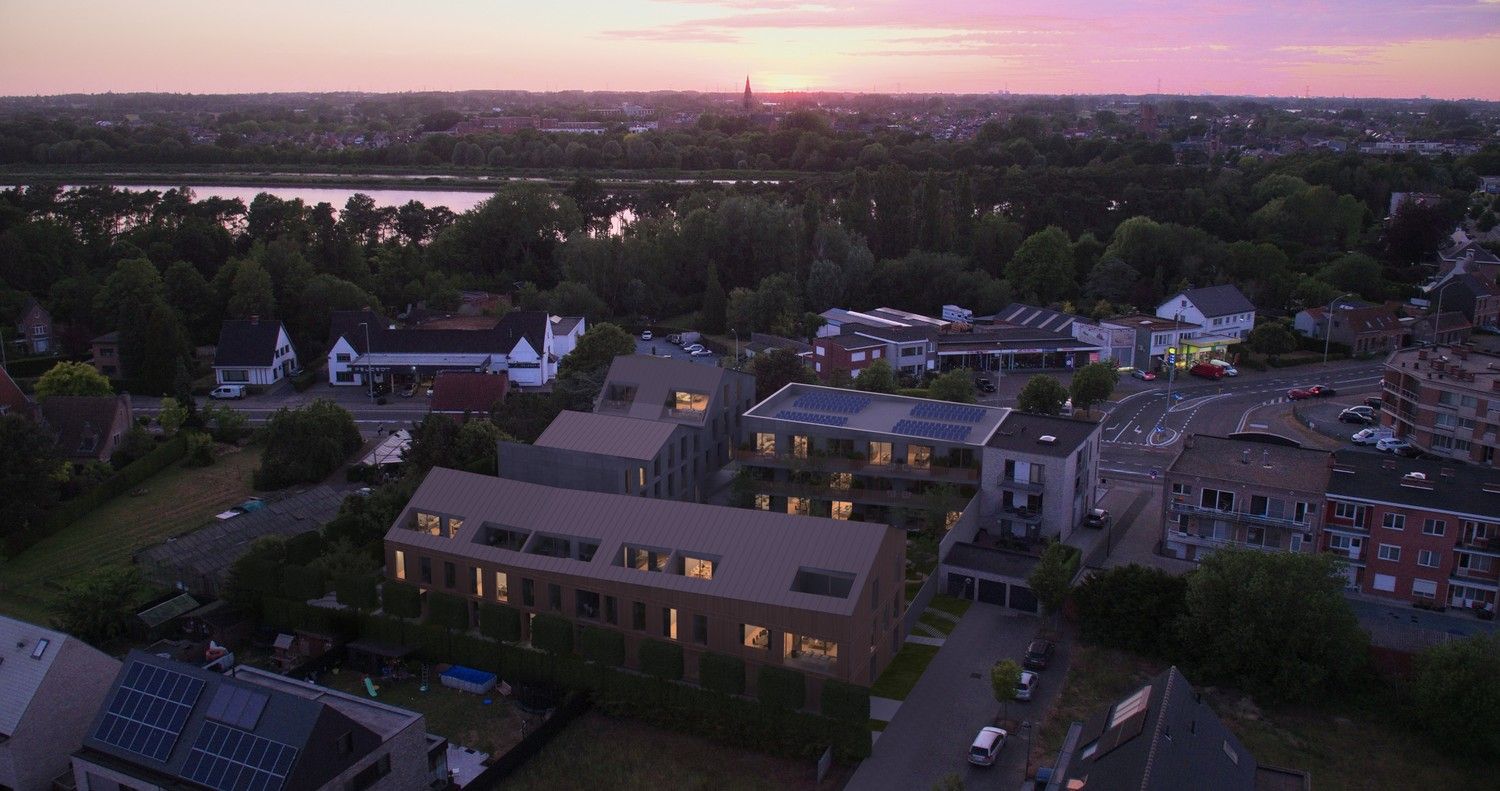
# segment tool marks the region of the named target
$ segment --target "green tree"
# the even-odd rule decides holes
[[[1118,370],[1114,365],[1102,362],[1093,362],[1075,371],[1070,387],[1070,394],[1075,408],[1086,411],[1110,398],[1118,381]]]
[[[190,414],[187,407],[178,402],[176,398],[166,397],[161,400],[157,420],[166,435],[170,436],[176,434]]]
[[[1342,592],[1346,582],[1341,563],[1332,556],[1222,548],[1204,560],[1188,580],[1187,611],[1178,625],[1183,643],[1208,682],[1233,684],[1255,695],[1286,701],[1315,702],[1345,690],[1352,681],[1362,677],[1369,644]]]
[[[1071,297],[1076,289],[1072,249],[1066,232],[1055,226],[1049,227],[1030,236],[1023,242],[1006,268],[1006,275],[1020,299],[1046,304]]]
[[[863,369],[854,381],[854,387],[859,390],[867,392],[884,393],[895,393],[898,385],[894,372],[888,361],[882,358],[874,361]]]
[[[1440,747],[1474,762],[1493,765],[1500,761],[1500,635],[1489,633],[1433,645],[1422,652],[1417,659],[1411,695],[1418,721],[1429,738]]]
[[[0,536],[40,524],[46,510],[55,503],[58,493],[58,481],[55,475],[61,463],[54,437],[38,423],[18,414],[0,415],[0,512],[7,516],[0,524]]]
[[[259,262],[253,259],[246,259],[241,261],[232,279],[226,311],[226,317],[244,319],[253,316],[269,319],[276,315],[276,300],[271,276]]]
[[[178,364],[190,355],[190,342],[178,316],[164,300],[158,299],[148,306],[140,320],[120,328],[120,347],[123,366],[130,378],[132,390],[143,393],[160,394],[172,392],[178,369]]]
[[[1186,579],[1159,569],[1132,564],[1093,573],[1072,594],[1082,635],[1088,641],[1156,658],[1176,661],[1179,649],[1175,625],[1186,610]]]
[[[1247,341],[1249,345],[1257,351],[1269,355],[1277,355],[1291,352],[1297,348],[1298,343],[1296,337],[1283,321],[1267,320],[1257,325],[1250,331]]]
[[[315,483],[322,480],[347,460],[362,445],[362,439],[350,413],[332,402],[321,399],[299,409],[283,408],[273,415],[265,428],[265,448],[261,467],[255,472],[254,482],[257,489],[275,489],[298,483]]]
[[[186,327],[195,342],[211,342],[217,326],[214,313],[215,298],[212,288],[196,267],[185,261],[176,261],[163,273],[164,297]]]
[[[929,393],[931,398],[939,400],[962,403],[975,403],[977,399],[973,379],[968,369],[953,369],[935,378],[929,385]]]
[[[101,568],[69,585],[54,605],[59,629],[97,646],[104,645],[123,636],[146,587],[137,568],[127,565],[114,565]]]
[[[1062,407],[1069,396],[1067,389],[1054,377],[1047,375],[1034,375],[1024,385],[1017,398],[1017,408],[1022,411],[1048,415],[1059,415]]]
[[[810,383],[814,380],[813,371],[796,352],[785,348],[775,348],[755,356],[751,362],[750,369],[756,380],[757,400],[762,400],[786,385],[793,382]]]
[[[1026,579],[1042,606],[1044,613],[1054,615],[1061,611],[1071,589],[1071,582],[1078,567],[1079,555],[1076,549],[1059,542],[1053,542],[1047,546],[1040,559]]]
[[[94,320],[113,329],[122,330],[141,320],[145,309],[163,298],[164,290],[163,283],[157,269],[148,259],[140,258],[120,261],[113,272],[106,278],[95,297]]]
[[[1128,302],[1141,275],[1131,265],[1116,257],[1111,257],[1096,264],[1088,272],[1084,292],[1088,297],[1115,302]]]
[[[997,702],[1001,703],[1004,708],[1004,717],[1008,719],[1008,703],[1015,699],[1015,693],[1020,681],[1022,669],[1018,663],[1011,659],[1002,659],[993,665],[990,672],[990,679],[992,692]]]
[[[574,373],[596,376],[607,370],[616,357],[633,354],[636,348],[635,338],[617,325],[609,323],[598,323],[590,327],[578,341],[573,351],[562,358],[558,368],[559,379]]]
[[[718,268],[710,264],[702,302],[702,314],[703,326],[706,332],[717,334],[725,332],[726,326],[727,296],[720,280]]]
[[[38,380],[34,389],[35,398],[39,401],[43,401],[52,396],[105,396],[114,394],[113,388],[108,379],[88,363],[76,362],[60,362],[45,372]]]

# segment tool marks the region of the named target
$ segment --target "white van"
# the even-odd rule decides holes
[[[1231,377],[1237,376],[1239,372],[1236,368],[1226,361],[1220,360],[1210,360],[1209,363],[1222,369],[1224,374]]]
[[[245,397],[246,391],[246,385],[230,384],[218,386],[209,393],[210,397],[216,399],[240,399]]]

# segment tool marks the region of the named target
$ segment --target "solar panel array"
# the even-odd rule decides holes
[[[106,744],[135,753],[157,761],[165,761],[172,751],[204,686],[204,682],[186,675],[136,661],[131,663],[114,697],[94,734],[94,738]]]
[[[793,406],[802,409],[810,409],[826,412],[846,414],[857,414],[867,407],[873,400],[870,396],[847,393],[836,393],[819,391],[806,393],[795,400]]]
[[[206,717],[245,730],[253,730],[257,725],[269,698],[263,693],[225,683],[217,689],[206,710]]]
[[[206,721],[183,767],[182,776],[189,780],[219,791],[279,791],[284,785],[299,751],[290,745],[264,738],[242,730],[213,722]]]
[[[984,417],[985,411],[979,407],[956,404],[923,402],[912,407],[910,415],[915,418],[923,418],[968,423],[976,423]]]
[[[892,430],[896,433],[954,442],[960,442],[966,439],[973,427],[965,425],[957,425],[910,419],[902,419],[896,423]]]
[[[848,418],[842,415],[831,415],[819,414],[794,410],[781,410],[776,415],[776,419],[792,420],[829,426],[840,427],[847,424]]]

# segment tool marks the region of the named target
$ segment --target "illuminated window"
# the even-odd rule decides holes
[[[508,601],[508,577],[506,572],[495,571],[495,594],[498,600],[502,602]]]
[[[852,473],[844,472],[837,472],[830,475],[830,488],[837,490],[849,490],[852,486]]]
[[[677,608],[665,607],[662,610],[663,619],[662,632],[663,636],[673,640],[677,639]]]
[[[787,497],[787,513],[797,515],[808,515],[810,512],[810,503],[806,498],[792,497]]]
[[[474,596],[484,597],[484,587],[483,583],[484,575],[483,569],[477,567],[473,569],[473,588],[471,592]]]
[[[792,455],[797,458],[808,458],[809,441],[807,436],[799,435],[792,435]]]
[[[708,580],[713,578],[715,562],[709,559],[688,557],[684,557],[683,561],[684,567],[683,575],[685,576]]]
[[[755,509],[769,511],[771,507],[770,496],[765,494],[757,494],[754,498]]]
[[[750,624],[741,624],[741,637],[743,645],[750,648],[765,650],[769,648],[770,640],[770,634],[768,629]]]
[[[831,518],[838,520],[849,520],[852,515],[852,502],[842,501],[833,501],[831,504]]]
[[[459,518],[450,518],[447,520],[448,528],[447,538],[453,538],[463,525],[463,520]]]
[[[418,513],[416,518],[417,526],[416,530],[435,536],[439,536],[442,534],[441,529],[442,517],[432,514]]]
[[[773,433],[758,432],[756,435],[756,442],[755,446],[756,452],[764,454],[774,454],[776,450],[776,439]]]
[[[394,555],[395,563],[395,577],[399,580],[406,580],[406,567],[404,550],[396,550]]]
[[[708,405],[708,395],[686,391],[672,391],[668,397],[668,409],[676,416],[687,416],[691,415],[700,417],[706,414]]]
[[[872,464],[887,465],[892,462],[892,444],[888,442],[869,442],[869,462]]]
[[[930,467],[932,451],[932,447],[919,445],[908,445],[907,464],[911,467],[921,469],[926,469]]]

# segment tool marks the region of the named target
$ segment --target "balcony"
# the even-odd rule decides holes
[[[1479,583],[1493,586],[1500,582],[1500,577],[1494,567],[1486,571],[1464,568],[1456,565],[1449,576],[1454,579],[1462,580],[1467,583]]]
[[[1250,543],[1244,540],[1204,536],[1193,533],[1186,533],[1174,530],[1169,533],[1170,539],[1184,543],[1213,548],[1240,548],[1255,549],[1267,552],[1277,552],[1290,551],[1285,547]]]
[[[1494,577],[1473,576],[1471,572],[1460,569],[1456,569],[1450,574],[1449,583],[1491,591],[1500,592],[1500,585]]]
[[[1242,511],[1223,510],[1195,505],[1185,502],[1172,501],[1169,505],[1170,510],[1177,513],[1204,516],[1236,522],[1247,523],[1300,531],[1311,531],[1315,529],[1314,520],[1298,521],[1292,517],[1277,517],[1266,514],[1258,514]]]
[[[862,488],[837,489],[830,486],[819,486],[786,482],[756,481],[750,486],[756,493],[769,495],[799,497],[876,504],[899,505],[924,504],[923,495],[919,493],[900,491],[892,491]]]
[[[1455,546],[1455,551],[1491,557],[1500,557],[1500,537],[1495,538],[1461,538]]]
[[[1002,476],[997,479],[997,483],[1000,488],[1014,491],[1018,491],[1030,493],[1043,493],[1045,486],[1044,482],[1034,482],[1011,479],[1007,479]]]
[[[935,463],[929,466],[914,466],[898,461],[889,464],[873,463],[861,458],[851,458],[813,454],[803,457],[741,449],[735,451],[734,457],[746,465],[787,469],[858,473],[872,476],[917,479],[959,483],[971,483],[979,481],[979,469],[974,467],[952,467]]]

